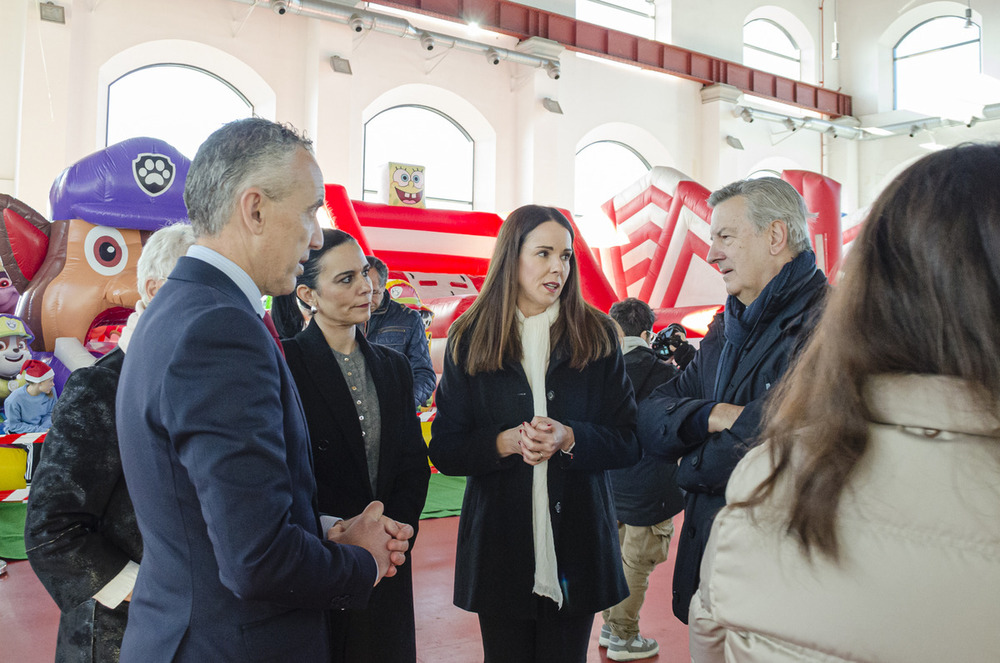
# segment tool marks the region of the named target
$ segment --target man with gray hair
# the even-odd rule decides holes
[[[264,321],[263,295],[290,294],[311,250],[321,248],[322,236],[316,216],[324,197],[323,179],[308,141],[288,127],[258,117],[231,122],[213,133],[199,149],[187,175],[184,197],[196,239],[140,319],[123,367],[117,405],[119,447],[144,546],[120,661],[233,662],[275,660],[327,663],[331,655],[326,610],[365,607],[373,586],[404,562],[412,527],[384,518],[380,502],[372,502],[359,516],[327,526],[317,512],[310,439],[298,392],[280,349]]]
[[[654,391],[638,408],[638,433],[645,451],[678,463],[677,483],[685,492],[685,513],[673,578],[673,614],[687,624],[689,603],[699,585],[701,560],[715,515],[725,504],[725,489],[734,466],[757,440],[765,397],[782,376],[815,323],[828,287],[809,244],[806,203],[790,184],[776,178],[737,181],[711,194],[711,246],[707,258],[722,273],[728,295],[723,313],[716,315],[692,362],[676,378]]]
[[[55,661],[92,660],[96,663],[117,661],[128,616],[128,606],[142,554],[142,543],[122,470],[115,424],[115,401],[124,355],[137,314],[132,314],[117,347],[92,365],[72,372],[53,411],[52,424],[44,444],[44,455],[34,475],[25,528],[27,555],[32,568],[61,610]],[[189,225],[177,224],[158,230],[147,240],[137,264],[137,285],[141,299],[136,308],[141,312],[195,239]]]

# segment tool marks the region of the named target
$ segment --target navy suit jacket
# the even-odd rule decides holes
[[[308,432],[295,385],[276,343],[241,291],[224,273],[202,261],[184,256],[140,320],[127,354],[119,387],[117,421],[122,462],[145,546],[121,654],[121,661],[328,661],[329,639],[324,609],[365,607],[377,573],[373,557],[361,548],[324,541],[317,514]]]

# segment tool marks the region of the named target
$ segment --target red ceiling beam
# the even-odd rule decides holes
[[[603,57],[678,76],[708,85],[721,83],[733,86],[746,93],[795,105],[835,117],[852,114],[852,101],[849,95],[757,70],[711,56],[587,23],[568,17],[504,0],[378,0],[378,3],[463,23],[475,21],[483,28],[522,39],[538,36],[556,42],[571,50]]]

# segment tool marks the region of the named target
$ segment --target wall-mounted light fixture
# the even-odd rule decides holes
[[[350,63],[348,59],[335,55],[330,57],[330,63],[331,67],[335,72],[348,75],[352,75],[352,71]]]
[[[738,106],[734,108],[734,114],[739,117],[744,121],[751,124],[754,120],[754,116],[753,112],[750,108],[743,106]]]
[[[562,115],[563,111],[559,102],[551,98],[547,97],[542,99],[542,104],[545,109],[550,112],[556,114]]]
[[[557,62],[549,61],[543,67],[549,77],[555,80],[559,80],[561,76],[560,66]]]
[[[50,1],[39,4],[40,18],[43,21],[53,22],[61,24],[65,24],[65,8]]]
[[[798,127],[794,121],[790,118],[786,118],[783,122],[783,124],[788,130],[792,132],[796,131]]]
[[[420,34],[419,41],[423,49],[427,51],[433,51],[435,47],[435,39],[427,32],[425,31]]]
[[[485,55],[488,62],[493,65],[498,65],[501,59],[498,51],[494,48],[490,48],[486,51]]]
[[[965,17],[966,21],[964,27],[968,29],[974,27],[974,24],[972,20],[971,0],[968,1],[967,7],[965,11]]]

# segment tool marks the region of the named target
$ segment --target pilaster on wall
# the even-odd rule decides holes
[[[66,24],[41,22],[38,11],[27,11],[24,23],[24,56],[21,80],[20,118],[17,157],[16,193],[18,197],[44,215],[48,215],[48,196],[52,183],[62,169],[70,163],[70,143],[76,143],[66,121],[67,116],[93,118],[94,95],[80,95],[85,84],[71,76],[70,69],[81,61],[73,56],[78,50],[75,45],[86,38],[87,29],[86,20],[77,20],[87,12],[76,12],[74,4],[66,3]],[[73,127],[84,127],[80,131],[91,129],[94,125],[83,120]],[[4,4],[22,4],[33,10],[37,5],[25,2]],[[56,169],[51,164],[61,164]],[[82,155],[77,153],[73,160]]]
[[[739,151],[726,143],[726,137],[737,133],[736,128],[743,122],[734,117],[733,110],[742,99],[742,92],[737,88],[722,84],[717,84],[701,89],[702,104],[700,125],[702,133],[698,172],[688,174],[707,188],[713,189],[743,177],[741,159],[735,157]]]
[[[574,174],[572,168],[555,168],[553,164],[573,163],[574,146],[566,137],[565,115],[547,109],[543,104],[544,98],[559,102],[559,81],[551,78],[542,68],[521,68],[511,81],[516,99],[515,105],[521,143],[518,147],[517,199],[516,206],[533,203],[564,208],[572,210],[574,198]],[[521,43],[517,50],[557,60],[564,47],[549,40],[535,38]]]
[[[0,193],[17,196],[18,155],[20,146],[21,114],[21,100],[23,88],[25,35],[28,2],[6,2],[0,4],[0,24],[5,26],[5,36],[0,42],[0,81],[0,89],[8,91],[0,97]]]

